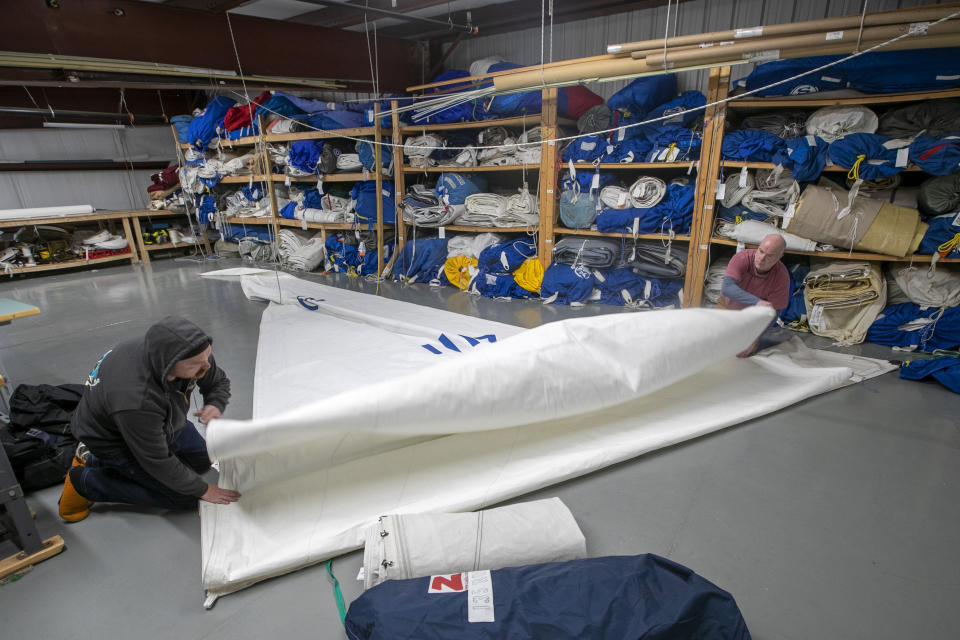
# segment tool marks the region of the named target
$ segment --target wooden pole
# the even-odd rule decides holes
[[[668,51],[665,57],[662,51],[643,56],[647,65],[653,68],[669,68],[691,64],[700,64],[778,49],[782,58],[787,51],[795,49],[824,47],[832,50],[853,51],[859,41],[861,50],[865,48],[864,43],[878,43],[910,33],[911,29],[910,25],[901,24],[863,29],[861,38],[860,30],[856,29],[805,34],[797,36],[774,38],[763,38],[735,44],[704,49],[698,49],[673,52]],[[928,27],[924,35],[912,36],[896,43],[920,41],[931,36],[960,33],[960,21],[949,21]],[[643,52],[636,52],[633,57],[639,57]]]
[[[381,150],[380,144],[382,139],[381,133],[379,101],[375,101],[373,106],[374,118],[374,143],[373,147],[375,163],[374,168],[376,173],[375,180],[377,194],[376,199],[377,207],[376,228],[377,272],[377,277],[381,276],[383,268],[383,232],[384,226],[383,217],[383,180]]]
[[[558,153],[555,139],[557,135],[557,88],[542,89],[541,130],[541,160],[539,174],[539,222],[537,247],[538,257],[545,270],[551,262],[554,243],[554,232],[556,213],[556,196],[554,192],[557,175],[556,161]]]
[[[402,216],[402,199],[405,193],[405,178],[403,168],[403,156],[401,126],[397,110],[398,106],[398,100],[391,100],[391,111],[392,139],[394,146],[392,152],[394,172],[394,182],[396,207],[395,242],[394,265],[397,257],[403,250],[406,233],[406,224]]]
[[[762,37],[795,35],[812,32],[854,28],[859,29],[861,22],[860,14],[792,23],[753,27],[679,36],[667,38],[667,47],[687,45],[697,45]],[[866,14],[863,18],[863,27],[938,20],[956,11],[960,3],[950,3],[930,6]],[[658,48],[662,51],[664,43],[663,38],[609,45],[607,49],[609,54],[627,53],[648,49],[654,50]]]
[[[721,103],[707,108],[704,119],[704,136],[698,173],[696,196],[690,234],[690,243],[684,289],[684,307],[701,306],[705,273],[709,267],[709,253],[716,202],[716,179],[721,161],[721,152],[724,122],[726,115],[726,103],[721,102],[727,95],[729,88],[730,67],[711,69],[708,88],[708,101]]]

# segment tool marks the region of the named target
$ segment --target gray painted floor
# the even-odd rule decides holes
[[[777,413],[523,497],[561,496],[582,526],[591,556],[653,552],[683,563],[735,595],[755,639],[884,639],[960,637],[960,577],[960,416],[958,397],[936,385],[901,381],[895,373],[812,399]],[[30,494],[41,536],[63,535],[68,550],[36,567],[17,582],[0,587],[0,635],[4,640],[80,638],[195,639],[342,638],[331,589],[321,564],[223,598],[208,612],[201,607],[199,516],[98,505],[86,521],[66,526],[56,517],[57,487]],[[143,266],[123,266],[29,279],[0,279],[0,295],[39,306],[44,314],[0,328],[0,353],[14,382],[55,384],[82,381],[100,354],[119,340],[139,335],[158,317],[173,313],[188,316],[215,336],[216,357],[232,378],[234,395],[227,417],[248,418],[261,304],[247,301],[236,284],[196,278],[198,271],[239,265],[237,260],[203,264],[166,260]],[[565,317],[619,311],[602,305],[576,310],[530,302],[485,300],[454,291],[381,284],[382,295],[529,327]],[[348,603],[358,595],[359,552],[334,562]],[[354,279],[317,276],[320,281],[372,292],[376,285]],[[852,351],[880,357],[892,356],[888,349],[863,344]],[[0,558],[14,549],[0,544]],[[817,347],[827,342],[808,338]]]

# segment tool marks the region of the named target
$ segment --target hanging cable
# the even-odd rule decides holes
[[[857,41],[854,52],[858,52],[861,44],[863,32],[868,0],[864,0],[860,19],[860,23]]]

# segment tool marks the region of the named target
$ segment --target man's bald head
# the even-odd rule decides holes
[[[759,273],[765,273],[771,270],[784,254],[786,247],[786,243],[782,236],[778,234],[769,234],[764,237],[759,246],[754,257],[754,263],[756,268]]]

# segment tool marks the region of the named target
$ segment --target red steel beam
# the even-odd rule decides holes
[[[17,10],[6,13],[0,27],[2,50],[144,61],[237,71],[238,67],[226,15],[133,0],[71,0],[51,9],[42,2],[19,2]],[[229,14],[243,72],[247,74],[336,79],[351,84],[354,90],[368,89],[369,68],[365,34],[322,27]],[[378,50],[383,91],[395,91],[416,83],[420,61],[415,43],[392,38],[378,37]]]

